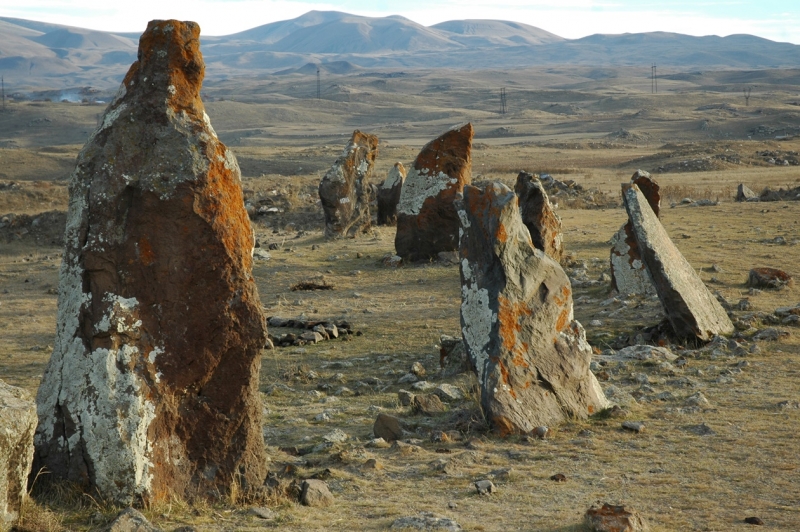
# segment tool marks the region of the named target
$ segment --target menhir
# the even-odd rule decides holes
[[[398,255],[409,261],[419,261],[434,258],[442,251],[454,251],[458,249],[458,236],[459,224],[454,201],[465,185],[471,183],[471,144],[474,132],[470,123],[452,128],[423,147],[409,172],[403,185],[397,210],[397,227],[395,246]]]
[[[461,224],[460,252],[461,260],[461,327],[468,357],[478,377],[483,411],[495,431],[501,435],[529,433],[539,426],[552,425],[571,418],[580,419],[610,406],[589,367],[592,353],[581,324],[574,319],[571,285],[566,274],[557,262],[533,246],[529,232],[522,223],[516,195],[505,184],[491,183],[484,190],[471,186],[464,187],[463,198],[456,202]]]
[[[378,137],[356,130],[342,153],[322,179],[319,186],[319,194],[325,217],[325,235],[329,238],[353,236],[368,229],[371,222],[370,208],[371,190],[369,182],[377,155],[379,142]]]
[[[234,484],[245,487],[262,483],[266,473],[266,458],[261,426],[261,406],[257,392],[261,350],[266,340],[266,326],[252,272],[253,231],[244,208],[239,167],[233,155],[217,138],[199,96],[205,68],[199,48],[199,27],[194,22],[151,21],[140,40],[138,61],[134,62],[100,124],[80,154],[71,178],[65,254],[61,268],[55,348],[37,395],[38,423],[34,469],[47,468],[47,479],[71,481],[118,504],[163,500],[173,496],[203,496],[228,493]]]
[[[636,294],[649,295],[655,295],[656,291],[651,275],[644,262],[633,230],[632,222],[629,218],[612,238],[610,254],[611,288],[624,295]],[[637,170],[631,178],[630,183],[635,184],[643,194],[656,217],[660,215],[660,187],[647,171]]]

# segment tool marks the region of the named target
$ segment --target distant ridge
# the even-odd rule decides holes
[[[800,46],[746,35],[696,37],[668,32],[632,33],[618,35],[598,34],[570,40],[530,25],[503,20],[453,20],[426,27],[401,16],[367,17],[335,11],[311,11],[297,18],[267,24],[227,36],[201,36],[208,80],[273,73],[307,75],[318,66],[331,74],[345,74],[360,68],[394,70],[413,68],[446,68],[468,69],[521,68],[545,65],[569,65],[597,67],[657,65],[675,70],[795,68],[800,64]],[[11,86],[29,90],[85,86],[114,89],[137,54],[138,34],[97,31],[29,20],[0,17],[0,72]]]

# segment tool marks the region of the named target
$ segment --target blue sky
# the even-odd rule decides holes
[[[351,0],[332,1],[318,0],[140,0],[123,2],[88,0],[23,0],[0,6],[0,16],[17,17],[110,31],[142,32],[149,19],[174,18],[197,21],[205,35],[225,35],[271,22],[293,18],[313,9],[342,11],[367,16],[384,16],[398,14],[425,25],[456,19],[475,18],[510,20],[527,23],[567,38],[576,38],[596,33],[616,33],[654,31],[665,31],[699,35],[728,35],[738,33],[748,33],[774,40],[800,44],[800,1],[794,0],[554,0],[418,0],[395,1],[377,0],[370,2]]]

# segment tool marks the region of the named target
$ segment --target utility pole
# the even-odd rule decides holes
[[[743,92],[746,102],[746,106],[749,106],[749,101],[752,89],[752,87],[746,87],[748,88],[743,88]]]
[[[501,114],[505,115],[507,110],[506,91],[505,87],[502,87],[500,92],[501,106]]]
[[[2,109],[4,112],[6,108],[5,103],[4,79],[1,75],[0,75],[0,91],[2,94]]]
[[[317,80],[317,100],[321,99],[321,95],[320,74],[320,69],[318,65],[316,72]]]
[[[651,67],[651,93],[656,93],[658,92],[657,85],[657,66],[654,62]]]

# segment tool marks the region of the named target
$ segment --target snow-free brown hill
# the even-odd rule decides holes
[[[475,70],[536,67],[545,65],[588,66],[601,70],[610,67],[639,67],[646,70],[654,61],[663,73],[699,70],[786,68],[800,64],[800,46],[744,35],[698,37],[662,32],[613,35],[598,34],[574,40],[565,39],[536,27],[514,22],[495,20],[454,20],[427,27],[400,16],[367,17],[332,11],[312,11],[297,18],[264,25],[231,35],[201,37],[208,82],[257,75],[283,74],[314,75],[318,64],[324,73],[343,74],[362,68],[387,71],[448,68]],[[115,90],[128,67],[135,60],[138,38],[134,34],[105,32],[27,20],[0,17],[0,65],[9,93],[32,94],[36,91],[91,86],[107,91]]]
[[[505,46],[536,45],[554,43],[564,41],[564,38],[536,27],[521,23],[498,20],[467,19],[447,21],[431,26],[432,29],[436,29],[446,33],[451,39],[467,46]]]

